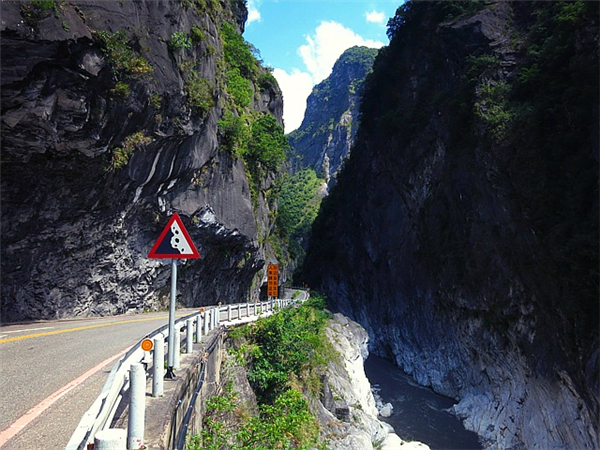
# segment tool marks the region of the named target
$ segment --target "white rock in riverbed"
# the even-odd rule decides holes
[[[340,314],[334,314],[329,326],[326,330],[328,337],[339,357],[337,361],[332,361],[329,365],[327,373],[327,383],[335,405],[346,404],[350,419],[339,420],[331,411],[336,409],[326,410],[321,404],[320,420],[328,427],[329,433],[328,447],[332,450],[372,450],[376,448],[383,450],[428,450],[428,446],[418,442],[405,442],[395,433],[393,427],[377,419],[378,414],[382,416],[379,405],[392,415],[393,406],[389,403],[376,405],[370,383],[364,371],[364,362],[368,356],[368,335],[365,329],[357,323]]]
[[[390,403],[386,403],[379,411],[379,415],[382,417],[387,418],[391,416],[393,412],[393,405]]]

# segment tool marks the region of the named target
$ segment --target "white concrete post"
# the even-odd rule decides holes
[[[115,429],[107,429],[98,431],[95,435],[94,440],[94,449],[99,450],[126,450],[127,433],[125,429],[113,428]]]
[[[209,320],[208,316],[209,312],[207,311],[203,313],[203,319],[204,331],[204,335],[207,335],[209,331]]]
[[[193,326],[194,322],[192,318],[190,318],[186,320],[186,354],[192,353],[193,351]]]
[[[164,336],[159,333],[153,340],[154,351],[153,354],[153,373],[152,396],[157,397],[162,396],[164,392]]]
[[[175,369],[179,369],[180,367],[181,337],[181,331],[179,325],[175,325],[174,336],[174,345],[173,364],[173,368]]]
[[[199,343],[201,342],[202,330],[201,314],[198,314],[196,317],[196,342]]]
[[[227,320],[230,321],[232,320],[232,309],[230,304],[228,304],[227,307]]]
[[[246,317],[249,317],[250,315],[250,303],[248,303],[250,302],[246,303]]]
[[[130,368],[130,396],[129,415],[127,437],[127,449],[138,449],[142,447],[144,438],[145,406],[145,393],[146,383],[144,367],[141,363],[133,363]]]
[[[215,328],[217,328],[220,322],[220,317],[221,307],[220,305],[215,308],[216,310],[215,324]]]

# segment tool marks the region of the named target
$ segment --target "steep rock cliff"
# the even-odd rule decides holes
[[[186,305],[239,301],[259,294],[266,248],[258,244],[271,230],[270,205],[265,195],[276,177],[271,170],[263,180],[250,180],[243,160],[223,148],[219,121],[228,110],[258,116],[269,114],[282,124],[282,95],[272,76],[257,64],[245,75],[248,103],[240,106],[228,85],[229,68],[222,30],[227,26],[241,33],[247,14],[243,1],[229,0],[152,1],[44,2],[1,2],[2,107],[2,321],[116,313],[160,307],[168,298],[169,265],[162,261],[146,259],[147,254],[172,213],[179,212],[203,258],[181,264],[178,301]]]
[[[356,319],[368,329],[377,352],[388,355],[419,382],[460,401],[454,409],[468,428],[477,432],[488,449],[598,448],[598,333],[598,3],[461,2],[408,2],[399,9],[389,29],[393,41],[379,54],[365,88],[356,143],[336,186],[325,200],[314,231],[302,276],[312,287],[328,295],[330,306]]]
[[[300,127],[288,135],[293,156],[299,159],[296,164],[304,168],[311,168],[331,186],[334,182],[335,176],[349,154],[359,123],[358,113],[365,79],[371,69],[378,49],[355,46],[345,51],[336,62],[329,77],[314,87],[308,98],[304,119]]]

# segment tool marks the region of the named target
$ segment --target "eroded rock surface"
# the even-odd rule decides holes
[[[243,162],[221,147],[217,128],[225,107],[222,69],[223,47],[219,31],[225,21],[241,32],[247,13],[243,2],[146,1],[48,2],[1,2],[2,97],[2,321],[123,313],[165,306],[168,297],[169,263],[146,258],[172,212],[178,212],[203,258],[182,264],[178,281],[180,303],[188,306],[243,301],[249,296],[257,298],[263,279],[262,267],[271,250],[262,243],[271,228],[272,212],[263,194],[274,183],[274,175],[267,178],[253,200]],[[251,107],[258,113],[273,114],[282,125],[282,97],[278,86],[264,82],[252,85],[254,96]],[[132,154],[126,164],[114,169],[115,153],[128,147]],[[177,47],[172,40],[186,35],[190,45]],[[206,105],[192,100],[204,92]]]

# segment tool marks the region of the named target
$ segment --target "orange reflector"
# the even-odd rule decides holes
[[[144,339],[141,343],[141,346],[142,350],[147,351],[149,351],[153,349],[153,344],[152,340],[148,339]]]

